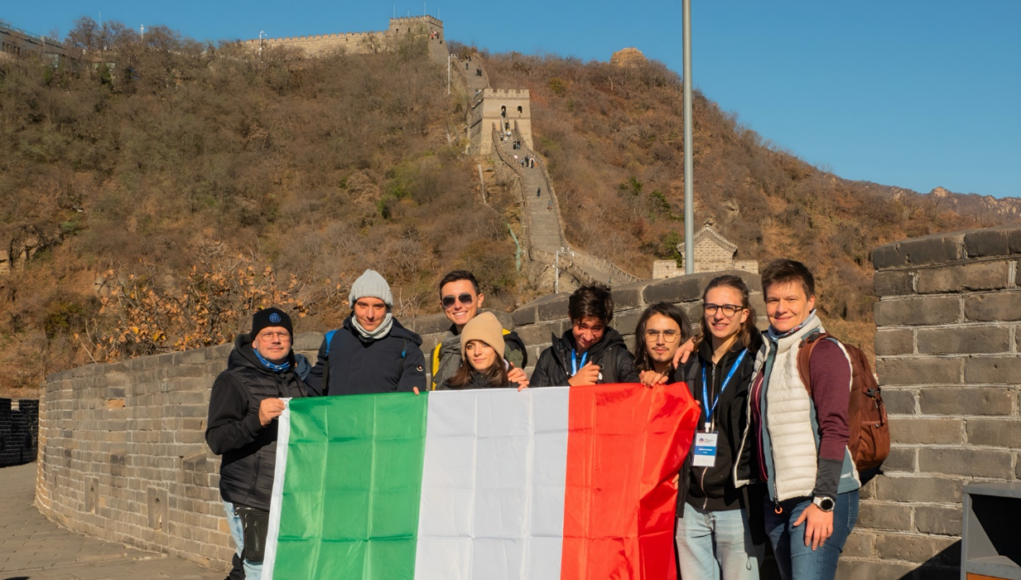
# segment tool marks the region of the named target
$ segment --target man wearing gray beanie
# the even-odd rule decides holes
[[[424,357],[420,348],[422,341],[420,336],[402,326],[392,315],[393,297],[388,282],[375,270],[366,270],[352,285],[349,297],[352,313],[345,319],[341,328],[327,333],[319,350],[317,362],[305,380],[311,395],[369,394],[402,391],[425,390]]]

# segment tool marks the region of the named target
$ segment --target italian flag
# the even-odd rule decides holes
[[[344,396],[292,399],[279,419],[277,459],[263,578],[275,580],[412,579],[476,580],[547,579],[676,579],[673,537],[678,473],[690,448],[699,411],[684,384],[647,388],[633,383],[570,388],[500,389]]]

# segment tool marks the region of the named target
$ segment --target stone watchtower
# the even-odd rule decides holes
[[[493,146],[491,135],[493,130],[517,131],[525,147],[533,150],[530,116],[530,98],[528,90],[496,89],[486,88],[480,93],[481,100],[477,100],[472,112],[470,133],[473,144],[479,143],[479,154],[487,155],[493,152]]]
[[[734,260],[738,247],[725,238],[714,229],[711,220],[694,236],[694,273],[713,272],[728,270],[739,270],[758,274],[758,263],[753,260]],[[653,279],[663,279],[683,275],[685,271],[684,259],[685,255],[685,242],[677,244],[677,249],[681,256],[681,264],[679,268],[674,260],[655,260],[653,266]]]

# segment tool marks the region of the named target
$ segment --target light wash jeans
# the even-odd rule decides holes
[[[753,544],[746,511],[742,509],[719,511],[706,511],[692,506],[685,501],[683,517],[677,519],[675,540],[678,552],[679,570],[682,580],[757,580],[765,546]]]
[[[234,505],[230,502],[224,501],[224,508],[226,513],[230,531],[236,545],[236,553],[241,556],[244,545],[244,538],[243,529],[240,517],[234,513]],[[262,562],[251,562],[247,559],[243,559],[243,565],[246,580],[261,580],[262,576]]]
[[[831,580],[835,577],[838,561],[847,538],[855,526],[858,517],[859,501],[859,491],[854,491],[838,494],[833,512],[833,532],[823,545],[814,551],[804,543],[806,522],[794,528],[794,523],[811,502],[810,498],[799,498],[781,502],[782,513],[776,515],[773,504],[767,501],[764,507],[766,531],[773,546],[781,577],[785,580]]]

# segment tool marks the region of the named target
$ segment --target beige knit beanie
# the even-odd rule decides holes
[[[498,319],[490,312],[482,312],[467,323],[462,330],[460,337],[461,353],[462,359],[467,361],[466,344],[472,340],[481,340],[496,350],[500,358],[504,358],[505,346],[502,326]]]

